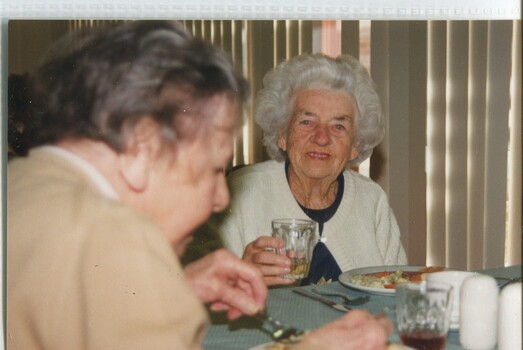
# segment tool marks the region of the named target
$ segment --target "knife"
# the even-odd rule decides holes
[[[320,302],[333,308],[339,311],[346,312],[352,310],[351,308],[347,307],[342,304],[337,303],[329,299],[316,294],[302,288],[294,288],[296,289],[292,289],[292,291],[303,296],[305,296]]]

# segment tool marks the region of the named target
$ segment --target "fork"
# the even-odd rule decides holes
[[[288,344],[295,343],[299,341],[304,331],[282,322],[274,318],[266,313],[261,313],[254,316],[262,321],[264,326],[264,330],[268,332],[271,336],[274,341]],[[269,327],[269,329],[266,328]]]
[[[350,306],[361,305],[369,301],[370,297],[369,296],[365,296],[352,299],[343,294],[334,292],[325,292],[319,291],[313,288],[312,292],[322,295],[327,296],[332,296],[339,297],[343,299],[345,305]]]

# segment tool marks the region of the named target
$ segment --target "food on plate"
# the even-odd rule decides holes
[[[384,271],[366,274],[360,274],[351,276],[350,281],[351,283],[371,288],[377,288],[394,289],[397,284],[409,282],[420,282],[424,280],[425,274],[435,272],[442,271],[445,267],[424,267],[414,271],[403,271],[402,269],[398,269],[395,271]]]

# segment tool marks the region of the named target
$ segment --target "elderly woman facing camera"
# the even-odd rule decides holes
[[[230,210],[219,226],[225,245],[238,255],[260,267],[268,285],[293,283],[279,276],[289,271],[291,259],[273,253],[273,248],[281,247],[283,243],[279,238],[270,237],[271,220],[278,218],[293,218],[312,219],[318,223],[309,277],[309,282],[316,283],[322,278],[336,280],[342,271],[365,266],[406,264],[407,260],[400,239],[400,232],[384,191],[370,179],[350,169],[369,157],[384,136],[384,121],[377,93],[365,68],[352,56],[342,55],[335,59],[321,54],[298,56],[278,66],[264,78],[264,87],[259,94],[256,107],[255,118],[263,133],[267,152],[274,159],[234,171],[228,178],[232,197]]]

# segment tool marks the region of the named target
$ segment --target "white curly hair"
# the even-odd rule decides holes
[[[288,126],[294,110],[294,104],[296,93],[302,90],[313,88],[323,88],[336,91],[343,91],[353,97],[356,104],[355,122],[356,128],[356,139],[358,143],[358,157],[348,162],[347,167],[355,166],[370,157],[374,148],[380,143],[384,135],[384,119],[381,108],[380,100],[373,83],[365,67],[356,59],[349,55],[341,55],[335,58],[322,54],[304,54],[283,62],[265,76],[263,80],[263,89],[258,93],[255,111],[255,120],[262,130],[264,143],[270,157],[279,161],[284,161],[287,156],[285,152],[279,148],[277,142]]]

